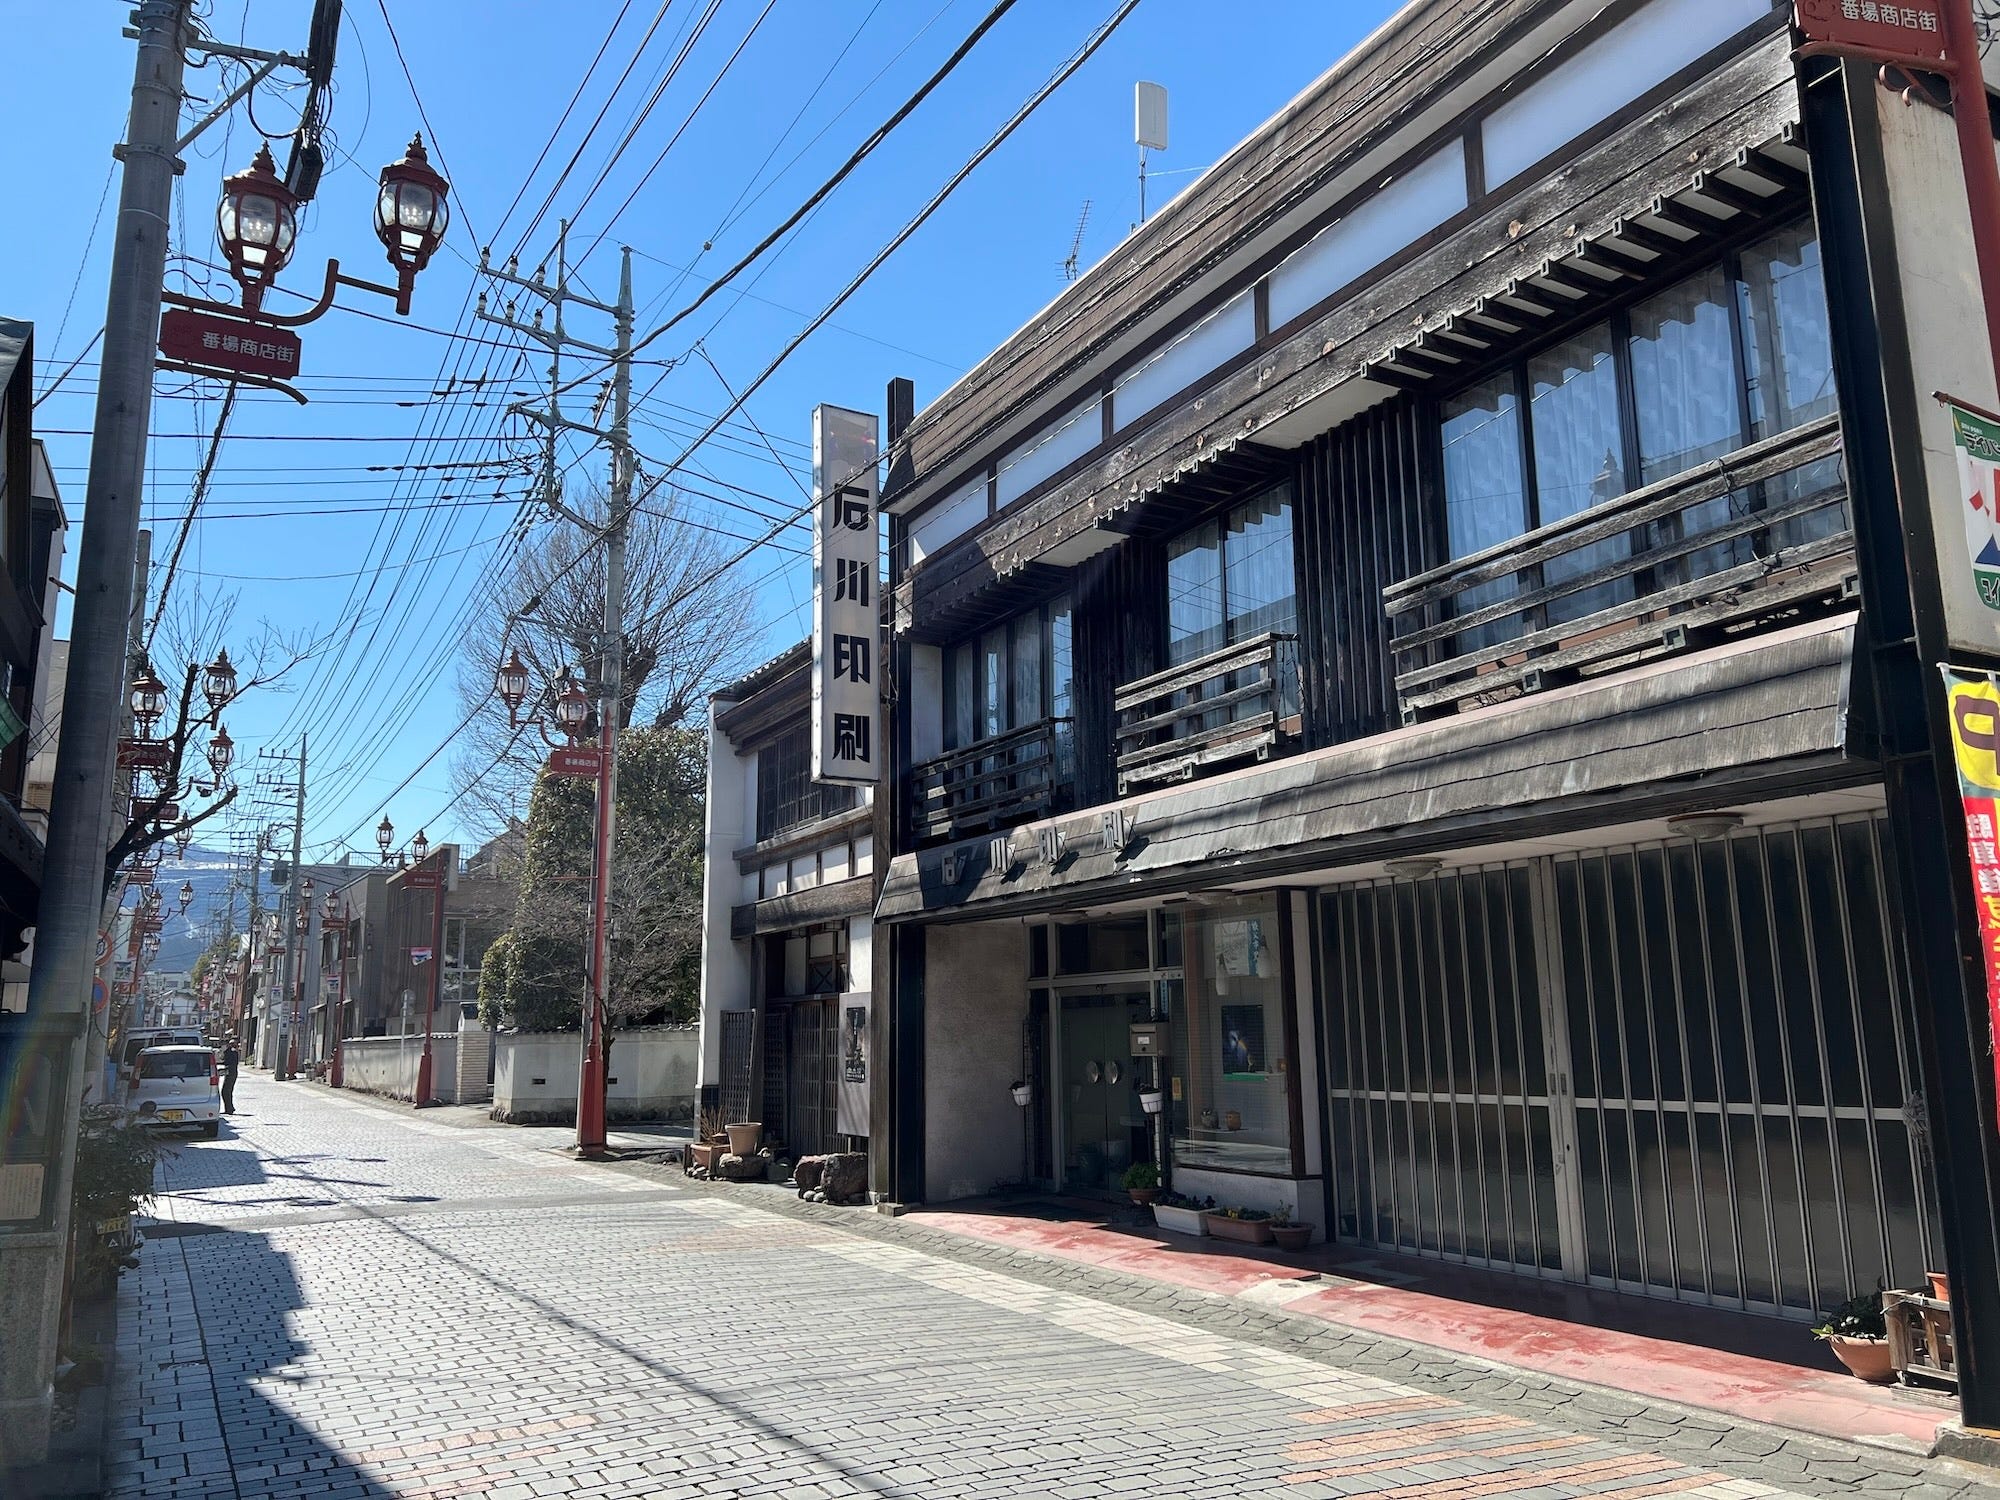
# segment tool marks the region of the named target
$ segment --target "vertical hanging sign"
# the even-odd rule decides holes
[[[1993,673],[1948,667],[1944,669],[1955,762],[1958,770],[1980,938],[1986,976],[1990,1028],[2000,1035],[2000,678]],[[2000,1053],[1995,1054],[1996,1085],[2000,1085]]]
[[[880,637],[877,572],[877,417],[823,404],[812,411],[815,514],[813,558],[812,778],[820,783],[875,785],[883,757],[878,676]]]

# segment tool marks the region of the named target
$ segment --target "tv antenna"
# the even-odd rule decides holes
[[[1065,281],[1074,281],[1079,273],[1079,263],[1080,249],[1092,203],[1085,199],[1078,219],[1071,247],[1062,267]]]
[[[1139,149],[1139,223],[1144,224],[1147,216],[1146,194],[1148,151],[1165,151],[1168,147],[1168,97],[1165,87],[1154,82],[1140,81],[1135,84],[1135,141]]]

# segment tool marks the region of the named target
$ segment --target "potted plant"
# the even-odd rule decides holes
[[[1814,1336],[1827,1342],[1843,1365],[1855,1376],[1871,1383],[1887,1383],[1894,1378],[1881,1294],[1877,1291],[1852,1298],[1834,1311],[1823,1324],[1812,1330]]]
[[[1014,1101],[1017,1105],[1025,1107],[1031,1103],[1033,1090],[1030,1082],[1015,1079],[1009,1086]]]
[[[1139,1096],[1143,1113],[1154,1115],[1162,1112],[1164,1105],[1164,1091],[1155,1085],[1140,1089]]]
[[[1142,1207],[1152,1203],[1159,1194],[1160,1186],[1160,1174],[1156,1164],[1149,1162],[1138,1162],[1127,1168],[1122,1177],[1122,1184],[1134,1204]]]
[[[1211,1236],[1235,1242],[1254,1245],[1272,1243],[1271,1214],[1267,1211],[1244,1207],[1206,1210],[1204,1215],[1207,1231]]]
[[[763,1126],[761,1122],[726,1124],[724,1129],[730,1154],[745,1157],[755,1155],[761,1144]]]
[[[1310,1244],[1313,1228],[1310,1224],[1296,1222],[1281,1212],[1273,1215],[1268,1222],[1272,1237],[1279,1249],[1287,1251],[1297,1251],[1305,1249]]]
[[[1197,1199],[1173,1192],[1165,1192],[1156,1197],[1152,1204],[1156,1224],[1164,1230],[1201,1237],[1206,1233],[1205,1211],[1213,1206],[1213,1199]]]

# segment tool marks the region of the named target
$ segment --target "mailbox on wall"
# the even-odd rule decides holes
[[[1168,1024],[1164,1021],[1133,1022],[1129,1028],[1130,1055],[1135,1058],[1156,1058],[1166,1056],[1168,1043]]]

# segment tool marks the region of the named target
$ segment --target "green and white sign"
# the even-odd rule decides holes
[[[1950,407],[1960,482],[1960,505],[1972,575],[1980,601],[1990,610],[2000,611],[2000,425],[1953,402]]]

